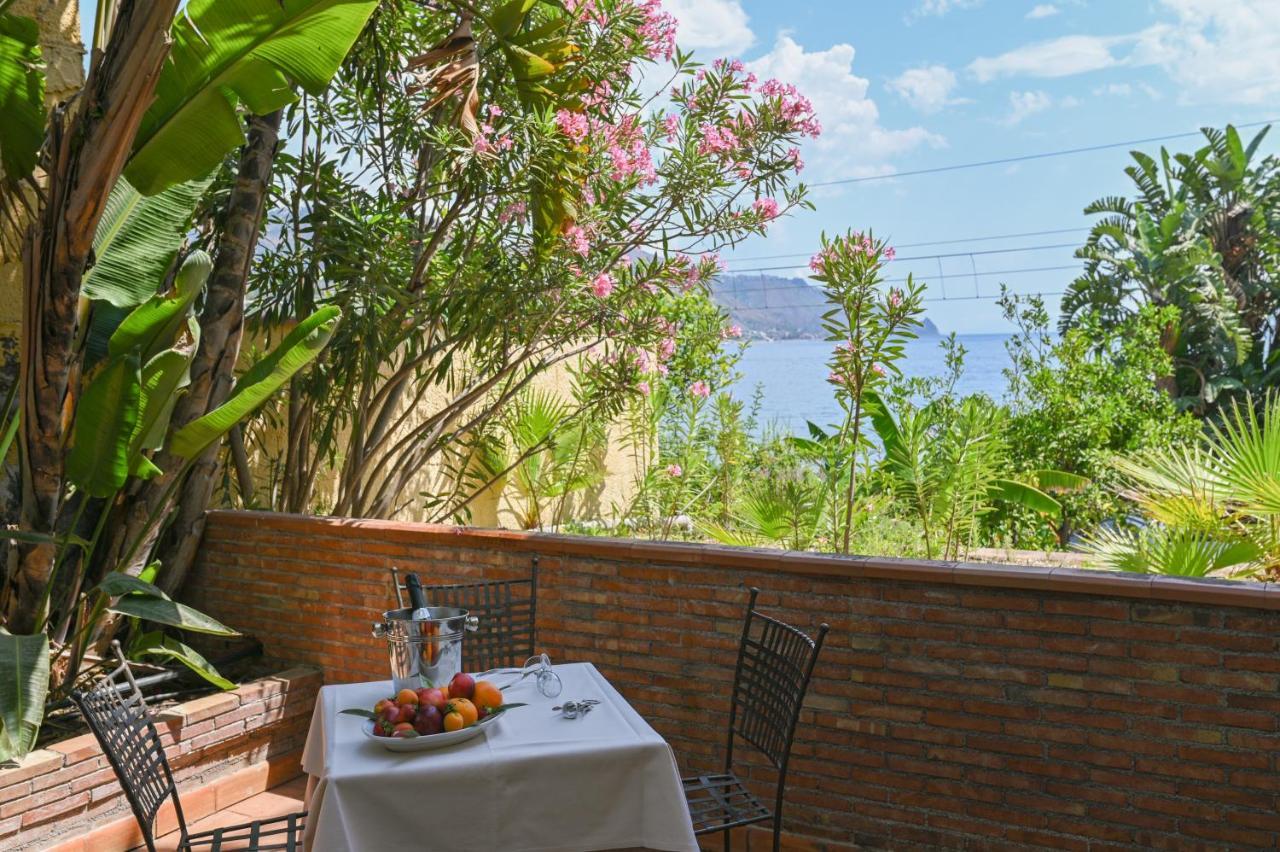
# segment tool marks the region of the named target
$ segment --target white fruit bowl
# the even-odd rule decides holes
[[[396,752],[411,752],[432,750],[461,743],[486,733],[489,728],[497,724],[503,714],[499,713],[479,721],[475,725],[454,731],[413,737],[386,737],[374,735],[374,720],[367,719],[362,721],[361,729],[365,736],[381,745],[388,750]]]

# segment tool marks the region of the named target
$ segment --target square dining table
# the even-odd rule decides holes
[[[391,850],[469,849],[540,852],[582,852],[611,849],[698,850],[683,789],[671,748],[589,662],[556,665],[564,689],[556,699],[540,695],[531,677],[503,691],[506,703],[528,702],[503,714],[484,735],[439,749],[402,753],[389,751],[362,730],[363,718],[339,713],[347,708],[368,708],[393,693],[391,681],[324,686],[319,692],[303,756],[303,769],[310,777],[305,842],[313,852],[387,852]],[[599,699],[592,711],[571,721],[552,709],[566,700]],[[490,676],[499,686],[516,676]]]

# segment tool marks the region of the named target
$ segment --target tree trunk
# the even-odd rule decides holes
[[[175,429],[203,415],[225,402],[231,393],[242,338],[246,289],[269,193],[281,119],[281,110],[267,116],[250,118],[246,144],[242,150],[236,182],[228,202],[228,212],[209,281],[201,321],[201,343],[192,367],[191,384],[188,394],[178,402],[172,421]],[[166,530],[157,554],[163,567],[159,585],[168,592],[176,592],[183,583],[203,531],[205,512],[216,484],[218,445],[213,445],[198,458],[178,492],[176,516]]]
[[[44,205],[28,231],[24,247],[22,362],[20,375],[22,491],[20,527],[28,532],[53,533],[64,491],[63,469],[67,431],[75,406],[74,376],[78,373],[80,354],[76,348],[80,286],[105,203],[128,158],[140,122],[152,99],[159,72],[169,51],[169,28],[179,0],[121,0],[108,49],[92,68],[74,115],[67,105],[58,106],[51,117],[44,166],[47,176]],[[1,605],[7,628],[14,633],[29,633],[39,629],[45,616],[41,602],[51,579],[56,546],[47,544],[23,544],[13,548]]]

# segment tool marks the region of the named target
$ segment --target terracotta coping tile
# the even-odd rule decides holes
[[[755,570],[851,578],[866,578],[1016,589],[1033,589],[1073,593],[1280,610],[1280,584],[1145,576],[1098,570],[944,562],[877,557],[785,552],[755,548],[737,548],[715,544],[669,543],[589,537],[525,531],[472,528],[390,521],[292,515],[253,511],[214,510],[208,514],[214,526],[295,531],[321,537],[328,528],[336,543],[355,533],[387,541],[575,556],[609,561],[658,563],[723,570]],[[359,550],[359,541],[348,541],[345,545]]]
[[[65,754],[47,748],[43,748],[32,751],[17,761],[15,766],[0,769],[0,787],[5,787],[47,772],[52,772],[62,767],[65,762]]]

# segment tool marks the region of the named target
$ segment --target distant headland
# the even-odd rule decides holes
[[[801,278],[786,278],[761,274],[749,275],[730,275],[721,275],[713,284],[711,290],[713,299],[728,312],[732,320],[742,328],[745,337],[759,340],[822,339],[826,336],[821,324],[822,313],[829,308],[819,288]],[[918,331],[919,337],[937,337],[941,332],[930,319],[924,318],[924,327]]]

